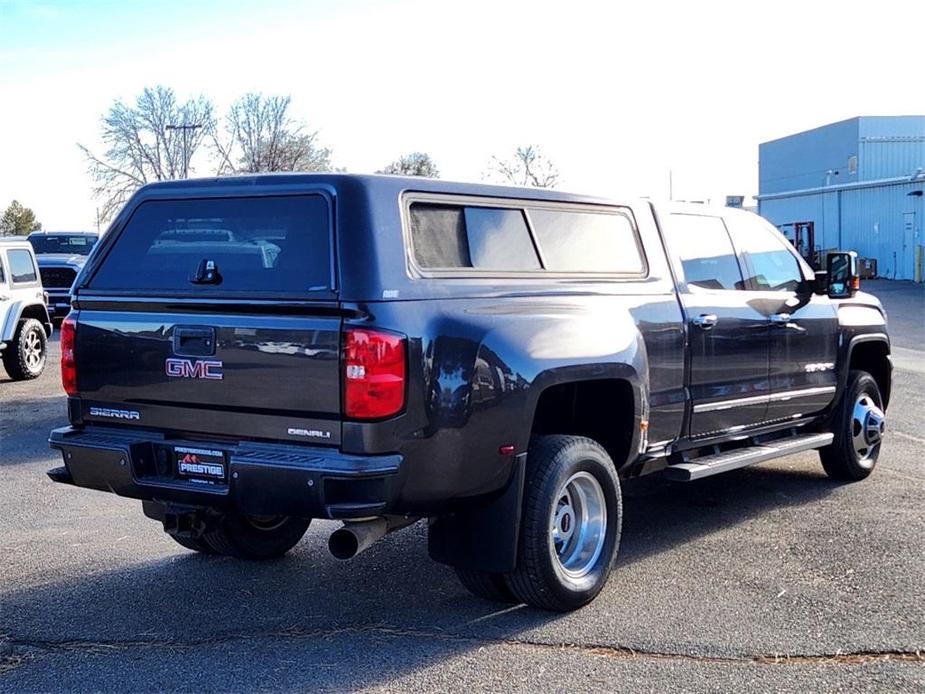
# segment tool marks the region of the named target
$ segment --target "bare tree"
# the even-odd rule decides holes
[[[100,219],[109,220],[114,214],[137,189],[148,182],[180,178],[188,173],[191,160],[201,145],[206,132],[212,130],[213,110],[211,102],[202,96],[179,104],[173,89],[161,86],[145,88],[133,106],[117,100],[102,119],[102,139],[107,148],[102,156],[95,155],[87,146],[77,144],[87,158],[89,171],[94,181],[94,196],[101,200]],[[180,128],[176,126],[197,126]]]
[[[439,178],[439,171],[429,154],[420,152],[414,152],[407,155],[401,156],[398,160],[394,161],[375,173],[395,175],[428,177],[429,178]]]
[[[488,178],[500,178],[504,182],[519,186],[526,186],[542,188],[554,188],[559,181],[559,172],[555,165],[544,155],[536,145],[518,146],[512,157],[505,160],[493,155],[488,166]]]
[[[317,132],[308,132],[289,116],[290,97],[272,96],[266,97],[258,93],[248,93],[233,103],[221,128],[216,124],[211,133],[213,146],[219,161],[218,173],[250,173],[280,171],[331,171],[330,149],[321,146],[317,141]]]

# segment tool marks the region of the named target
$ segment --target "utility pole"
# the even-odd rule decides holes
[[[170,124],[166,126],[166,130],[181,130],[183,158],[183,173],[182,178],[188,178],[189,149],[188,132],[202,127],[202,124]]]

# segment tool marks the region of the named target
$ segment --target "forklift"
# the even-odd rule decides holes
[[[815,270],[819,270],[824,264],[824,258],[819,257],[825,254],[815,247],[814,221],[802,221],[782,224],[777,227],[794,247],[802,258]]]

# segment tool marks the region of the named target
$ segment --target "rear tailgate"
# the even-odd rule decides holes
[[[76,367],[80,417],[83,421],[143,427],[171,433],[194,433],[336,445],[340,440],[340,314],[333,281],[330,202],[321,195],[152,200],[140,204],[114,239],[108,239],[77,291]]]

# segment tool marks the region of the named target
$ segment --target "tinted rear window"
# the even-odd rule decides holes
[[[200,293],[244,292],[285,293],[323,292],[331,289],[331,242],[327,201],[319,196],[236,198],[144,202],[134,213],[90,282],[92,288],[155,291],[161,290]],[[201,268],[209,263],[216,268],[220,279],[215,282],[202,282]]]
[[[485,270],[514,271],[539,269],[540,265],[522,210],[490,207],[443,205],[417,203],[410,205],[411,229],[415,259],[422,268],[473,268]]]

